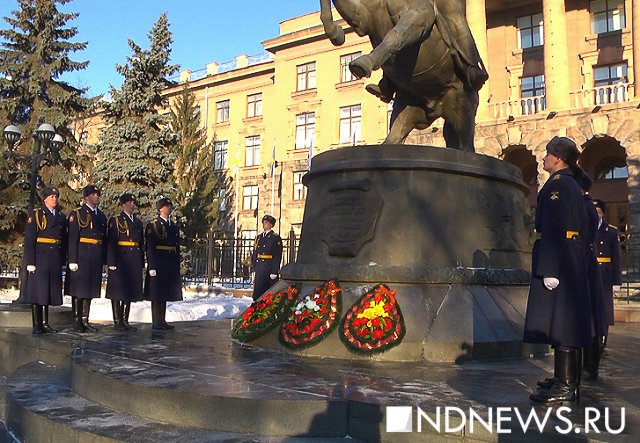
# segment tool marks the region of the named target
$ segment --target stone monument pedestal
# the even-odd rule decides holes
[[[528,292],[530,261],[530,221],[525,198],[528,189],[515,166],[491,157],[444,148],[404,145],[352,147],[329,151],[314,157],[310,171],[303,180],[308,189],[302,232],[296,262],[283,267],[281,280],[271,291],[277,290],[292,282],[303,283],[302,294],[306,294],[323,281],[337,278],[343,290],[342,316],[370,288],[381,282],[397,292],[397,300],[405,319],[406,335],[401,344],[384,353],[368,356],[352,354],[340,341],[337,330],[318,344],[298,352],[302,355],[350,359],[456,361],[465,359],[514,357],[543,350],[524,346],[521,341]],[[278,343],[277,329],[252,342],[255,346],[286,349]]]

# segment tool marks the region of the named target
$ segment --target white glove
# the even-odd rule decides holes
[[[76,263],[69,263],[69,270],[73,272],[77,271],[78,267],[78,264]]]
[[[156,275],[156,270],[154,269],[152,269],[148,271],[150,276],[153,277],[157,276]]]
[[[32,265],[27,265],[27,267],[26,268],[29,273],[32,273],[36,271],[36,266]]]
[[[108,269],[112,271],[114,271],[118,268],[115,266],[108,266]]]
[[[558,286],[560,282],[557,278],[549,277],[545,277],[544,279],[543,277],[543,282],[546,288],[550,291],[554,289]]]
[[[613,289],[614,292],[620,291],[621,290],[621,286],[619,285],[613,285],[612,289]]]
[[[270,279],[275,280],[277,278],[277,274],[270,274]]]

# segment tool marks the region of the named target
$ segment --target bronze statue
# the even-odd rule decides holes
[[[369,36],[374,51],[351,62],[349,68],[357,78],[369,77],[374,70],[383,68],[383,78],[378,85],[367,85],[366,89],[386,103],[394,100],[390,132],[383,143],[388,144],[402,144],[413,128],[425,129],[441,116],[445,121],[443,132],[447,147],[473,152],[475,117],[479,99],[478,92],[488,77],[466,20],[464,0],[333,0],[336,9],[359,36]],[[322,21],[327,34],[334,45],[344,44],[344,31],[332,21],[331,0],[320,0]]]

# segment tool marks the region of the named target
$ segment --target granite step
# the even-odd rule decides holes
[[[14,436],[22,441],[109,442],[131,441],[140,442],[232,442],[337,442],[343,439],[316,439],[293,437],[276,437],[256,435],[246,432],[233,433],[187,426],[179,416],[181,411],[175,410],[176,417],[174,421],[179,423],[170,423],[139,417],[115,410],[93,402],[75,393],[70,386],[71,379],[69,370],[36,362],[32,362],[19,368],[8,377],[6,385],[7,417],[7,428]],[[118,396],[130,399],[136,395],[132,392],[121,391]],[[156,404],[146,403],[146,399],[141,399],[147,409],[156,409]]]
[[[196,370],[183,368],[85,349],[73,351],[70,364],[71,386],[74,392],[98,404],[133,415],[173,424],[232,432],[247,432],[259,435],[284,436],[328,437],[333,438],[347,436],[349,429],[349,401],[342,398],[328,396],[272,383],[268,380],[261,382],[242,379],[233,373],[218,375]]]
[[[32,328],[32,322],[31,305],[25,305],[13,303],[2,303],[0,306],[0,328]],[[72,325],[72,313],[70,308],[66,306],[57,306],[55,307],[50,307],[49,316],[51,326],[58,329]]]

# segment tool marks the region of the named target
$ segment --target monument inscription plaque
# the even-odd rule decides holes
[[[326,225],[323,240],[327,245],[329,255],[339,257],[356,257],[362,246],[374,237],[375,230],[383,205],[383,201],[373,187],[371,180],[364,179],[353,181],[336,183],[329,187],[326,211]]]

